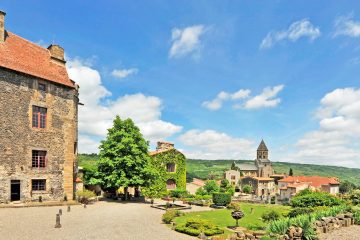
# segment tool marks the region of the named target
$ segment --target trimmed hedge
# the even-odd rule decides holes
[[[328,207],[336,206],[344,204],[344,201],[337,197],[328,193],[324,192],[308,192],[303,194],[297,195],[291,199],[291,201],[290,205],[294,208],[300,207],[303,208],[311,207],[324,206],[330,206]]]
[[[218,226],[208,221],[204,220],[192,219],[188,219],[185,224],[178,225],[175,229],[176,231],[187,234],[193,236],[198,236],[202,231],[207,236],[211,236],[224,233],[224,230],[223,230]]]
[[[218,206],[225,206],[229,204],[230,204],[231,200],[231,194],[227,193],[213,193],[213,203]]]
[[[162,221],[167,224],[170,224],[175,217],[178,217],[182,215],[182,213],[178,210],[169,210],[165,212],[162,216]]]

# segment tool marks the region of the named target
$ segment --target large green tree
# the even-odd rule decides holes
[[[143,137],[138,127],[133,122],[131,119],[122,120],[119,116],[116,116],[112,128],[108,129],[107,138],[101,142],[99,155],[100,159],[98,165],[99,178],[100,178],[102,187],[105,189],[115,191],[120,187],[124,187],[125,199],[127,199],[128,187],[133,187],[137,188],[143,186],[149,186],[156,177],[157,173],[153,166],[151,165],[148,150],[149,144]]]

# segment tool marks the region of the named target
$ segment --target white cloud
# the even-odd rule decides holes
[[[335,21],[335,25],[334,23],[335,28],[334,37],[341,35],[343,35],[353,37],[360,37],[360,22],[357,22],[353,20],[353,14],[348,14],[350,15],[338,17]]]
[[[264,108],[275,107],[281,102],[281,98],[275,98],[280,91],[284,88],[284,85],[279,85],[277,86],[264,88],[261,94],[253,97],[250,97],[251,90],[247,89],[241,89],[234,93],[230,93],[222,91],[216,97],[216,98],[210,101],[206,101],[202,103],[202,106],[208,109],[213,111],[218,110],[222,107],[224,102],[231,100],[233,101],[243,99],[249,99],[242,103],[238,103],[234,104],[234,108],[241,109],[253,109]]]
[[[142,132],[145,138],[153,142],[164,139],[176,133],[181,131],[182,127],[162,120],[161,119],[162,100],[154,96],[146,96],[140,93],[131,95],[122,96],[114,100],[107,98],[113,94],[103,86],[99,72],[79,59],[69,60],[67,65],[69,76],[80,85],[80,100],[85,106],[79,106],[79,152],[97,152],[98,140],[105,137],[108,129],[112,126],[112,121],[117,114],[122,118],[132,118]]]
[[[278,42],[281,41],[285,40],[289,40],[293,42],[297,41],[299,38],[303,37],[307,37],[312,41],[320,36],[321,34],[319,27],[315,27],[308,19],[302,19],[291,24],[288,29],[279,31],[273,31],[269,32],[265,38],[262,41],[260,45],[260,49],[265,49],[270,48]]]
[[[338,165],[352,167],[360,167],[359,161],[360,159],[360,149],[358,143],[360,139],[360,89],[350,88],[345,88],[341,89],[337,89],[325,95],[321,100],[321,104],[315,115],[319,121],[319,129],[305,134],[296,144],[296,152],[290,155],[290,158],[302,162],[315,162],[325,164]]]
[[[170,49],[169,56],[171,58],[181,57],[192,53],[198,53],[201,47],[201,43],[200,38],[204,33],[205,29],[204,25],[196,25],[188,27],[182,29],[176,28],[172,29],[172,45]]]
[[[189,158],[204,159],[250,159],[254,158],[256,152],[256,148],[253,141],[247,139],[239,138],[235,138],[223,133],[212,130],[208,130],[200,131],[202,130],[193,129],[179,136],[178,140],[184,145],[190,148],[190,150],[184,150],[185,155]]]
[[[284,85],[279,85],[272,87],[267,87],[263,89],[262,93],[246,101],[242,107],[246,109],[253,109],[264,108],[275,107],[281,102],[281,98],[275,98],[280,91],[284,88]]]
[[[117,78],[125,78],[129,76],[129,75],[136,74],[138,73],[138,69],[136,68],[132,68],[128,69],[114,69],[111,74],[113,74],[111,75]]]

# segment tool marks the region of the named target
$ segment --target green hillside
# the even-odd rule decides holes
[[[311,175],[328,176],[337,177],[341,180],[347,180],[357,185],[360,185],[360,169],[331,166],[307,164],[288,163],[282,162],[273,162],[274,170],[275,168],[276,173],[288,173],[290,168],[292,168],[294,175]],[[209,175],[214,175],[217,177],[223,176],[224,171],[230,169],[231,164],[234,160],[197,160],[187,159],[187,180],[190,181],[195,178],[207,179]],[[98,159],[98,155],[94,154],[81,154],[78,156],[79,166],[94,165]],[[247,160],[237,160],[236,163],[253,163],[253,161]]]

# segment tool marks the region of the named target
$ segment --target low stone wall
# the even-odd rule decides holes
[[[348,227],[355,224],[355,220],[352,213],[347,213],[345,214],[340,214],[335,217],[324,217],[319,221],[315,221],[315,226],[317,233],[321,234],[322,233],[327,233],[340,228],[343,227]]]

